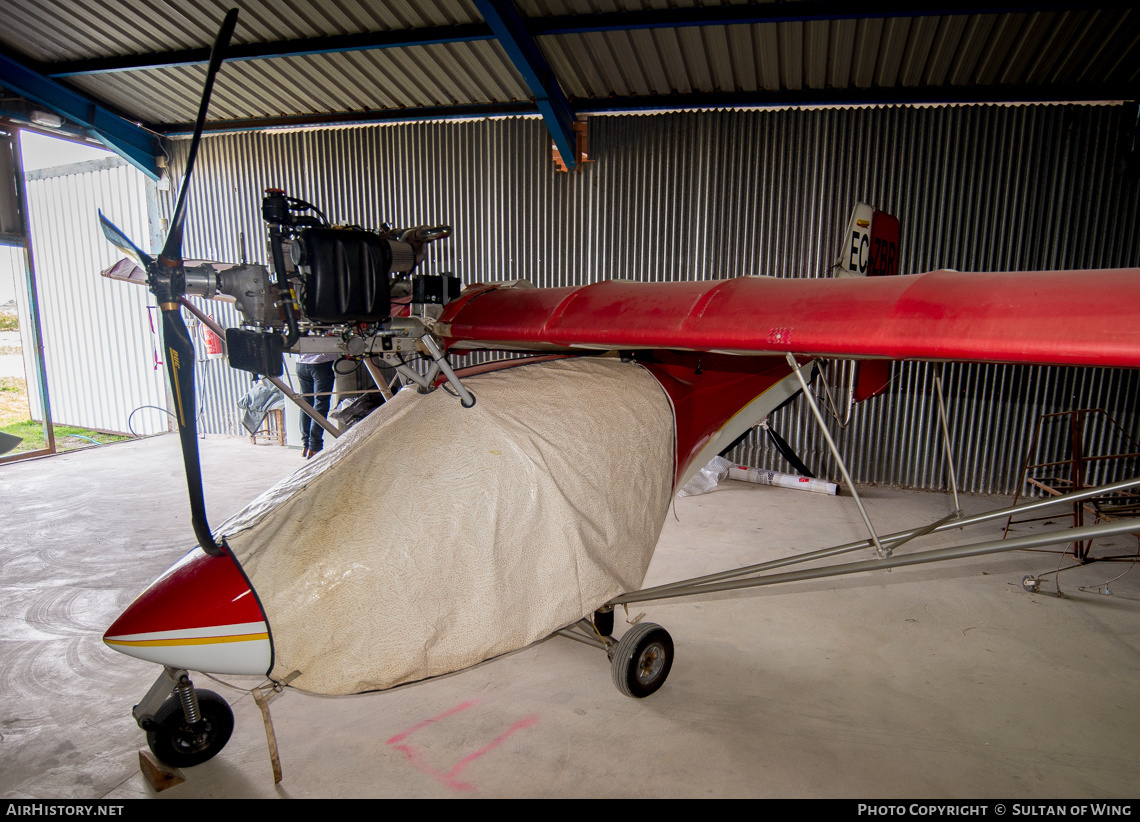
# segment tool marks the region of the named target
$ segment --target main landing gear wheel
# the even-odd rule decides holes
[[[217,693],[206,690],[196,690],[201,717],[200,721],[191,725],[187,723],[181,701],[175,696],[165,701],[154,717],[155,728],[147,731],[148,745],[158,759],[171,767],[190,767],[206,762],[222,750],[229,740],[234,726],[233,712],[227,702]]]
[[[623,694],[636,698],[644,698],[657,691],[664,683],[671,668],[674,652],[674,644],[668,632],[660,626],[652,623],[638,623],[628,630],[618,643],[612,657],[612,672],[614,683]]]

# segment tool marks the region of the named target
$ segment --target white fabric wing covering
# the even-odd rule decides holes
[[[465,379],[478,401],[470,410],[443,389],[423,396],[407,388],[339,439],[334,447],[270,490],[219,528],[243,567],[267,614],[274,650],[273,678],[280,681],[299,671],[290,684],[315,693],[346,694],[381,689],[455,671],[530,644],[587,615],[611,597],[640,588],[668,508],[673,470],[674,426],[670,403],[654,378],[638,366],[613,359],[582,358],[521,366]]]

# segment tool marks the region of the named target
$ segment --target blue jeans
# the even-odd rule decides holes
[[[333,367],[334,363],[330,362],[312,364],[298,363],[296,368],[301,394],[309,395],[315,393],[324,396],[305,397],[317,412],[327,417],[331,404],[331,393],[335,380]],[[324,429],[303,411],[300,420],[302,447],[313,452],[320,451],[323,446],[323,437]]]

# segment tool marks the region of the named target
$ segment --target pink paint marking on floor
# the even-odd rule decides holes
[[[436,779],[451,789],[461,791],[470,791],[475,789],[474,785],[456,778],[466,767],[499,745],[516,732],[535,724],[540,717],[532,715],[517,722],[489,744],[462,759],[447,773],[442,773],[431,766],[425,761],[422,750],[416,746],[408,744],[401,744],[407,737],[426,726],[458,713],[477,704],[479,700],[473,700],[461,704],[437,716],[419,723],[406,731],[392,737],[386,742],[404,754],[408,762],[417,770]]]
[[[429,719],[423,721],[402,733],[396,735],[389,739],[386,744],[391,745],[401,741],[408,736],[424,727],[474,706],[479,703],[479,700],[471,700],[454,707],[436,717]]]

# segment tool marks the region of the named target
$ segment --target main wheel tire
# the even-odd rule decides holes
[[[660,626],[652,623],[639,623],[631,628],[621,637],[612,659],[612,674],[615,685],[625,695],[636,698],[644,698],[657,691],[664,683],[670,671],[674,653],[674,644],[668,632]]]
[[[175,695],[165,701],[153,719],[159,728],[147,732],[147,742],[154,755],[162,762],[172,767],[190,767],[204,763],[221,751],[230,739],[234,725],[233,713],[228,703],[217,693],[206,690],[198,690],[197,694],[202,720],[194,725],[187,724],[180,700]]]

